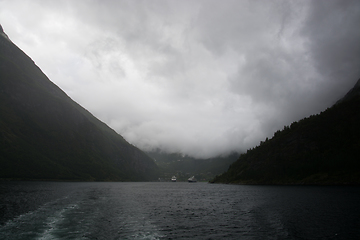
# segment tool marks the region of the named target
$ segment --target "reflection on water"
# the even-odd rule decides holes
[[[360,209],[358,205],[360,198],[360,187],[316,187],[294,186],[256,186],[216,185],[204,183],[189,184],[180,182],[150,183],[70,183],[48,182],[0,182],[0,239],[185,239],[351,239],[360,239]]]

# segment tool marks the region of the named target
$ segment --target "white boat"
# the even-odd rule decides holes
[[[197,182],[196,178],[193,176],[189,178],[188,181],[189,182]]]
[[[171,179],[172,182],[176,182],[177,180],[175,176],[174,175]]]

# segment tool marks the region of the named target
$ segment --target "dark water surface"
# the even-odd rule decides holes
[[[79,183],[44,182],[0,182],[0,239],[360,239],[360,187],[321,187],[299,186],[258,186],[224,185],[219,184],[170,182],[162,183]]]

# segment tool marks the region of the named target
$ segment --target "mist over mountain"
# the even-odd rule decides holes
[[[149,151],[158,148],[169,153],[182,153],[197,158],[210,158],[234,152],[244,152],[286,125],[319,112],[331,106],[349,90],[360,75],[360,1],[355,0],[273,1],[206,0],[186,1],[130,1],[126,0],[108,1],[91,0],[87,1],[0,0],[0,22],[13,42],[28,54],[51,80],[74,100],[141,150]]]
[[[42,179],[63,180],[132,181],[156,179],[158,169],[154,161],[136,147],[130,144],[121,136],[75,102],[47,78],[41,70],[31,59],[9,40],[2,27],[0,27],[0,172],[0,178],[19,179]]]
[[[176,176],[178,181],[187,181],[188,177],[194,176],[200,181],[208,181],[212,179],[217,175],[222,173],[227,170],[229,165],[238,159],[239,154],[234,152],[226,156],[220,156],[211,158],[203,159],[195,158],[184,154],[178,153],[166,153],[160,149],[156,149],[146,153],[155,160],[160,169],[161,175],[160,173],[159,177],[161,181],[170,181],[172,176]]]
[[[336,104],[338,104],[345,101],[354,99],[355,98],[360,96],[360,78],[355,85],[344,97],[339,100],[338,100]]]
[[[238,160],[229,167],[228,171],[215,178],[212,182],[221,183],[266,184],[360,184],[360,93],[360,78],[355,85],[346,95],[330,108],[319,114],[308,117],[284,127],[283,131],[277,131],[272,138],[261,142],[259,146],[248,150],[248,151],[240,156]]]

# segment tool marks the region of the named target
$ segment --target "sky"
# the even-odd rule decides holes
[[[14,43],[33,59],[47,76],[73,99],[124,137],[127,141],[143,150],[149,151],[158,148],[166,152],[177,152],[200,158],[207,158],[234,152],[242,152],[257,145],[267,137],[271,138],[274,132],[293,122],[320,112],[331,106],[351,89],[360,77],[360,1],[356,0],[285,0],[143,0],[0,0],[0,22],[5,32]]]

